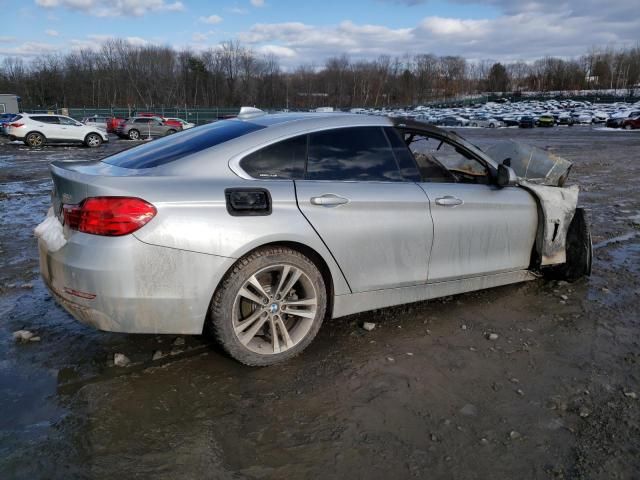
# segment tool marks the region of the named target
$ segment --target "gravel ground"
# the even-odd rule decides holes
[[[576,127],[546,129],[461,129],[460,133],[481,147],[501,138],[512,138],[550,149],[575,163],[570,181],[581,185],[580,203],[587,208],[592,225],[595,256],[592,278],[569,284],[542,280],[373,312],[327,322],[310,348],[301,356],[283,365],[260,369],[245,367],[225,357],[205,338],[141,335],[105,334],[79,324],[54,303],[38,276],[37,252],[32,230],[48,209],[51,184],[46,167],[51,160],[97,158],[132,145],[116,139],[98,150],[52,145],[36,151],[17,144],[0,144],[0,406],[0,479],[75,478],[350,478],[354,479],[453,478],[461,479],[568,478],[637,478],[640,474],[640,188],[640,133]],[[11,332],[25,328],[40,336],[40,342],[15,343]],[[123,353],[133,361],[127,369],[113,366],[114,353]],[[377,324],[370,332],[359,327],[364,321]],[[157,350],[165,356],[152,362]]]

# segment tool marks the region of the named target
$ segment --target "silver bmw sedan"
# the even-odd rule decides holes
[[[511,143],[486,153],[453,133],[407,119],[330,113],[261,115],[253,114],[184,131],[93,162],[56,162],[50,166],[54,185],[50,214],[38,229],[41,275],[58,302],[80,321],[106,331],[137,333],[200,334],[209,330],[232,357],[248,365],[267,365],[293,358],[312,341],[325,317],[339,317],[363,311],[534,279],[543,274],[571,280],[590,274],[591,238],[583,210],[577,207],[578,189],[565,186],[571,163],[538,150]]]

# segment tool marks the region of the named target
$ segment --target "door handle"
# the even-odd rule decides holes
[[[436,204],[438,205],[450,207],[454,207],[460,205],[464,203],[462,199],[456,198],[457,197],[447,195],[447,196],[436,198]]]
[[[349,201],[348,199],[332,194],[324,194],[320,196],[311,197],[310,201],[312,205],[329,206],[336,206],[348,203]]]

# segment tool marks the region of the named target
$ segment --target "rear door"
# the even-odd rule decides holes
[[[35,127],[43,133],[47,139],[52,140],[59,140],[64,139],[64,132],[62,131],[58,116],[52,115],[43,115],[39,116],[31,116],[30,119],[36,123]]]
[[[434,224],[434,237],[429,266],[429,283],[528,268],[537,230],[537,206],[533,196],[520,187],[499,188],[494,185],[488,169],[469,152],[445,139],[405,130],[403,135],[409,146],[418,165],[422,179],[421,186],[429,198],[431,214]]]
[[[420,186],[402,174],[383,128],[379,127],[351,127],[313,133],[308,136],[308,155],[304,179],[295,181],[299,208],[330,250],[343,272],[353,292],[360,292],[426,283],[433,228],[427,198]]]

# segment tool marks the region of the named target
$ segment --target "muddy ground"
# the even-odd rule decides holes
[[[203,337],[188,337],[184,346],[172,336],[105,334],[78,323],[54,303],[38,276],[36,243],[31,232],[48,208],[50,187],[47,166],[51,160],[96,158],[131,145],[118,139],[97,150],[58,146],[34,150],[10,143],[0,147],[0,479],[76,478],[235,479],[272,478],[341,478],[358,479],[451,478],[469,479],[562,478],[612,479],[640,477],[640,194],[640,133],[578,127],[547,129],[464,129],[460,133],[481,146],[500,138],[514,138],[549,149],[575,162],[571,180],[583,187],[579,202],[589,210],[596,251],[592,278],[569,285],[542,280],[396,308],[386,309],[327,322],[305,354],[284,365],[260,369],[245,367],[225,357]],[[14,343],[11,332],[24,328],[34,331],[42,340],[25,344]],[[125,353],[134,363],[126,369],[112,366],[114,353]],[[364,321],[377,323],[370,333],[358,326]],[[156,350],[171,354],[158,361],[150,360]],[[488,331],[499,334],[496,341],[486,339]]]

